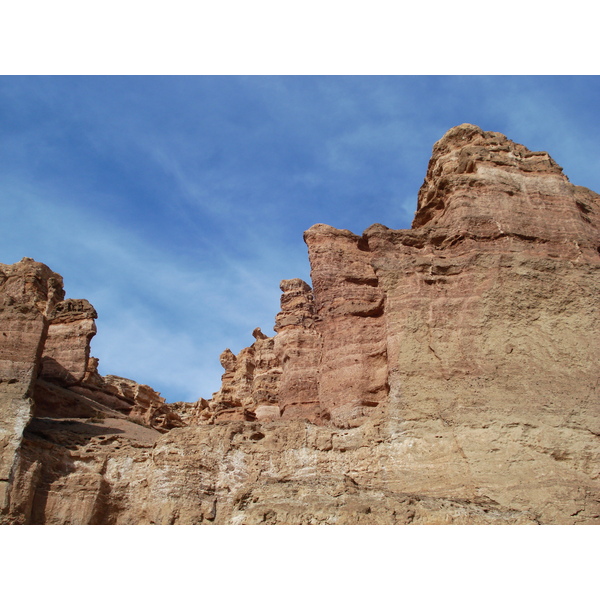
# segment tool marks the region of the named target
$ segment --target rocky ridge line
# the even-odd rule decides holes
[[[96,316],[89,302],[64,300],[61,277],[31,260],[0,268],[0,335],[0,439],[4,522],[64,523],[598,523],[600,516],[599,460],[600,414],[599,378],[600,196],[571,183],[546,152],[533,152],[499,134],[466,124],[454,128],[435,144],[411,230],[393,230],[376,223],[360,236],[319,223],[305,233],[314,288],[299,279],[284,280],[275,337],[254,330],[254,343],[236,355],[227,350],[220,356],[224,371],[221,390],[193,405],[167,405],[152,389],[115,376],[100,377],[88,350]]]

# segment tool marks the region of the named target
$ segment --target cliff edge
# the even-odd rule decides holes
[[[303,234],[310,258],[312,286],[299,279],[285,280],[273,338],[255,329],[253,344],[236,355],[226,349],[220,357],[224,372],[220,391],[194,404],[167,404],[152,388],[115,376],[100,377],[89,349],[97,314],[86,300],[65,300],[61,276],[31,259],[0,267],[0,515],[3,523],[246,523],[365,523],[594,524],[600,521],[600,364],[600,195],[571,183],[547,152],[533,152],[499,134],[465,123],[448,131],[434,146],[411,230],[393,230],[377,223],[360,235],[318,223]]]

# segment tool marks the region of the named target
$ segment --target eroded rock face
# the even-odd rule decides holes
[[[274,340],[262,333],[259,327],[252,331],[256,341],[248,348],[243,349],[236,357],[228,348],[220,355],[220,361],[225,371],[222,377],[222,388],[213,397],[210,402],[200,399],[197,414],[193,422],[254,421],[258,418],[267,421],[279,419],[279,410],[277,406],[277,393],[281,371],[279,364],[274,352]]]
[[[278,393],[281,418],[287,420],[306,419],[314,423],[321,424],[328,421],[329,415],[319,400],[319,370],[322,354],[322,338],[316,327],[316,309],[312,290],[308,284],[300,279],[282,280],[280,287],[283,293],[281,297],[281,311],[276,318],[275,352],[281,367],[281,374]]]
[[[473,125],[465,124],[452,129],[434,146],[425,181],[419,192],[417,212],[413,224],[413,229],[425,226],[451,230],[454,235],[466,235],[476,238],[517,237],[542,244],[546,252],[554,244],[571,246],[584,252],[599,225],[593,192],[570,184],[562,170],[546,152],[533,152],[496,132],[485,132]]]
[[[4,522],[59,523],[392,523],[569,524],[600,522],[600,322],[600,195],[572,184],[546,152],[533,152],[501,135],[466,124],[452,129],[435,145],[411,230],[393,230],[377,223],[360,235],[318,224],[305,233],[314,288],[299,279],[285,280],[273,338],[254,330],[255,343],[235,355],[227,349],[221,356],[222,388],[210,399],[187,406],[165,405],[155,391],[125,379],[98,375],[94,359],[81,360],[81,350],[92,331],[88,309],[65,309],[58,276],[39,263],[1,267],[0,286],[9,299],[1,325],[12,342],[1,349],[3,476],[8,490],[3,511]],[[49,367],[41,355],[62,360],[64,372]],[[57,314],[68,315],[68,327],[58,327]],[[138,423],[123,419],[137,414]]]
[[[306,232],[304,237],[308,247],[318,320],[316,328],[322,338],[321,365],[318,388],[320,405],[330,414],[332,424],[342,427],[359,426],[370,413],[372,408],[377,406],[387,398],[388,384],[387,346],[384,313],[385,297],[374,269],[371,263],[372,257],[362,238],[344,230],[338,230],[325,225],[315,225]]]
[[[10,494],[24,429],[31,419],[33,412],[32,397],[48,327],[44,313],[64,297],[61,278],[44,265],[28,258],[13,265],[0,264],[0,515],[8,510],[10,503]]]
[[[95,321],[97,314],[92,305],[86,300],[74,300],[71,299],[57,303],[48,316],[49,325],[47,339],[45,344],[40,376],[44,379],[58,382],[65,385],[73,385],[81,382],[86,372],[89,356],[90,341],[96,333]]]
[[[0,522],[27,522],[34,496],[23,501],[20,478],[24,477],[35,487],[40,464],[23,474],[24,431],[32,420],[73,417],[97,419],[126,416],[161,431],[184,425],[181,419],[164,405],[164,398],[147,386],[141,386],[132,381],[113,377],[102,378],[96,371],[97,359],[90,359],[90,341],[96,332],[95,320],[97,313],[87,300],[64,299],[63,279],[44,264],[25,258],[14,265],[0,264]],[[15,490],[15,477],[20,481]]]

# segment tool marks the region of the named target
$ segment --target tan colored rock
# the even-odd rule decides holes
[[[70,385],[59,401],[63,408],[65,404],[65,396],[72,394],[76,397],[77,407],[80,411],[86,406],[93,410],[92,414],[84,413],[77,414],[69,413],[73,416],[118,417],[124,416],[133,421],[164,433],[174,427],[181,427],[188,424],[179,413],[185,411],[179,407],[174,407],[165,403],[165,399],[157,392],[149,386],[141,384],[129,379],[113,375],[101,376],[97,373],[98,359],[92,358],[81,385]],[[38,381],[38,387],[42,382]]]
[[[41,452],[40,459],[31,466],[24,462],[26,439],[25,429],[32,419],[39,424],[46,418],[56,419],[62,417],[98,420],[111,417],[133,419],[162,432],[185,424],[164,403],[164,399],[150,388],[122,378],[102,378],[97,371],[97,359],[89,360],[89,343],[96,330],[94,320],[98,315],[87,300],[63,300],[62,278],[43,264],[25,258],[14,265],[0,265],[0,522],[30,522],[35,507],[36,487],[44,470],[42,463],[46,458],[47,442],[35,447]],[[71,519],[78,509],[71,506],[62,509]],[[20,483],[15,486],[15,477]]]
[[[435,146],[411,231],[373,225],[360,236],[319,224],[306,232],[314,288],[299,279],[285,280],[273,338],[254,330],[255,343],[236,354],[226,350],[220,357],[225,371],[220,392],[192,406],[168,408],[154,390],[120,378],[100,376],[91,358],[81,383],[67,387],[39,378],[33,395],[37,410],[32,419],[27,392],[2,405],[8,478],[2,522],[38,523],[331,524],[600,524],[600,309],[600,195],[571,184],[547,153],[532,152],[496,133],[465,124],[449,131]],[[14,332],[4,369],[30,390],[41,360],[45,318],[62,298],[57,290],[49,303],[50,275],[37,265],[27,282],[11,279],[5,331]],[[41,386],[57,410],[98,411],[49,418],[38,413]],[[155,420],[170,410],[187,428]],[[21,273],[33,266],[20,264],[3,269]],[[18,298],[28,317],[19,316],[13,305]],[[153,429],[128,421],[132,412]],[[19,421],[15,437],[5,433]]]
[[[8,511],[13,480],[24,428],[29,422],[33,413],[32,397],[48,326],[43,311],[61,298],[59,286],[63,281],[46,266],[27,258],[14,265],[0,264],[0,518]]]
[[[37,262],[30,258],[23,258],[20,262],[10,265],[0,264],[0,287],[3,303],[11,305],[27,305],[32,304],[41,314],[48,315],[60,301],[64,299],[63,281],[61,276],[42,263]]]
[[[281,369],[274,351],[274,340],[262,333],[259,327],[252,332],[256,340],[251,346],[240,351],[236,357],[228,348],[220,355],[220,361],[225,371],[222,377],[222,386],[205,408],[200,407],[195,422],[209,421],[213,422],[232,421],[257,420],[257,409],[261,419],[270,421],[279,417],[279,411],[277,407],[278,397],[277,393]]]
[[[165,407],[166,408],[177,416],[183,424],[188,425],[194,421],[199,408],[203,408],[202,403],[203,399],[199,399],[199,401],[195,403],[181,401],[167,404]]]
[[[89,358],[90,342],[96,331],[95,321],[97,314],[92,305],[86,300],[75,300],[69,299],[58,303],[48,316],[49,320],[47,339],[44,346],[44,352],[40,377],[46,380],[59,382],[67,386],[81,383],[86,373]]]
[[[122,389],[111,388],[97,372],[97,359],[90,360],[90,341],[96,331],[95,320],[97,313],[87,300],[64,300],[63,279],[44,264],[25,258],[14,265],[0,265],[0,386],[1,404],[0,447],[4,448],[1,462],[0,483],[6,491],[17,460],[15,449],[20,442],[22,430],[33,414],[39,417],[89,417],[126,415],[143,420],[148,424],[165,431],[174,426],[182,426],[181,420],[164,406],[164,399],[150,388],[130,382],[133,391],[124,394]]]
[[[32,394],[43,343],[46,326],[45,318],[36,308],[26,305],[0,306],[0,515],[8,509],[15,465],[24,429],[31,419],[33,412]]]
[[[281,369],[281,375],[279,385],[279,407],[282,418],[288,420],[304,419],[320,424],[329,420],[329,415],[321,406],[318,387],[322,340],[315,327],[316,312],[312,291],[309,285],[300,279],[282,280],[280,287],[283,293],[281,297],[281,312],[277,315],[275,329],[276,333],[274,347]]]
[[[322,340],[319,379],[319,400],[322,408],[328,412],[334,424],[343,427],[358,426],[369,415],[373,407],[386,400],[388,391],[387,372],[387,354],[384,312],[385,296],[379,285],[379,280],[371,263],[372,255],[362,239],[346,230],[338,230],[325,225],[314,225],[303,235],[309,252],[317,318],[316,328]]]
[[[424,227],[441,229],[438,235],[443,235],[443,229],[451,230],[454,237],[466,236],[475,239],[490,239],[514,238],[538,243],[537,247],[546,252],[559,252],[562,258],[583,256],[595,261],[598,246],[588,244],[597,238],[600,217],[597,212],[597,195],[589,190],[571,184],[555,161],[545,152],[532,152],[499,133],[483,131],[474,125],[464,124],[452,129],[434,146],[425,181],[419,192],[417,211],[412,229]]]
[[[21,507],[28,505],[28,483],[37,480],[36,493],[40,499],[31,503],[29,523],[186,524],[530,524],[552,522],[592,522],[599,506],[589,495],[547,477],[560,463],[549,455],[537,458],[540,470],[534,478],[524,480],[519,491],[528,501],[500,502],[470,487],[470,474],[457,456],[453,434],[437,439],[432,433],[419,438],[419,432],[390,434],[381,418],[366,426],[348,430],[331,429],[297,421],[270,423],[222,423],[174,430],[154,441],[137,437],[150,429],[126,430],[116,422],[60,424],[34,420],[28,432],[20,478]],[[506,453],[497,459],[503,462],[504,476],[498,487],[505,487],[527,463],[511,453],[523,443],[523,431],[498,428],[490,432],[490,440],[508,437]],[[573,518],[566,515],[566,511],[581,512]],[[41,452],[43,438],[46,455]]]

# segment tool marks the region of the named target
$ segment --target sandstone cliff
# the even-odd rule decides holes
[[[0,265],[0,401],[1,521],[11,523],[598,523],[600,519],[600,396],[599,389],[600,195],[572,184],[546,152],[532,152],[502,135],[465,124],[454,128],[435,144],[411,230],[392,230],[378,223],[359,235],[320,224],[305,232],[313,287],[298,279],[282,281],[281,312],[276,316],[274,338],[255,330],[253,344],[236,355],[226,349],[220,357],[224,372],[221,390],[193,405],[168,404],[151,388],[114,376],[100,377],[88,346],[95,331],[93,306],[83,300],[64,300],[61,277],[27,258],[15,265]]]

